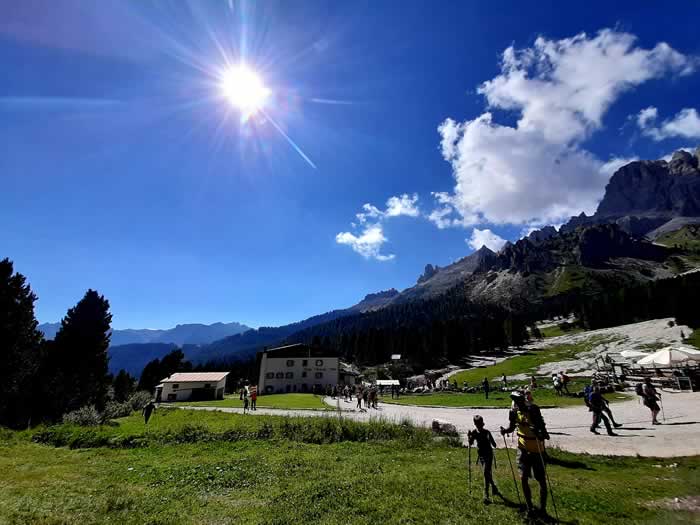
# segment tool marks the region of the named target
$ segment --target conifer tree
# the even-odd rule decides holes
[[[110,339],[110,327],[112,316],[109,310],[109,302],[95,291],[90,289],[74,307],[68,310],[67,315],[62,319],[60,328],[55,337],[54,349],[60,370],[60,383],[58,388],[63,390],[64,410],[70,411],[86,405],[95,405],[100,411],[104,408],[109,384],[108,369],[108,350]]]
[[[14,272],[13,265],[7,258],[0,261],[0,425],[15,427],[23,427],[28,425],[31,418],[32,396],[34,383],[39,365],[39,350],[43,337],[37,328],[38,324],[34,316],[34,303],[37,299],[23,275]]]

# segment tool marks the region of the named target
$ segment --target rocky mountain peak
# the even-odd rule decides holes
[[[557,229],[552,226],[545,226],[544,228],[531,232],[527,237],[530,241],[536,244],[544,241],[548,239],[557,234]]]
[[[426,281],[433,277],[440,270],[439,266],[434,266],[431,264],[426,264],[423,274],[420,275],[417,280],[417,283],[421,283]]]
[[[676,175],[692,175],[698,173],[698,162],[700,158],[700,147],[696,149],[696,155],[693,155],[686,151],[680,150],[673,153],[669,166],[669,173]]]

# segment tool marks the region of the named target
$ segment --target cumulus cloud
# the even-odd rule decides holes
[[[357,253],[368,259],[374,259],[380,261],[388,261],[395,258],[395,254],[385,255],[380,253],[382,245],[389,240],[385,237],[382,222],[387,219],[400,216],[417,217],[421,214],[418,205],[419,195],[402,194],[398,196],[393,196],[387,199],[385,211],[369,203],[364,204],[360,213],[355,215],[363,229],[359,236],[351,232],[341,232],[336,235],[336,243],[348,245]],[[357,227],[356,223],[351,223],[353,228]]]
[[[663,121],[660,125],[656,125],[658,114],[657,108],[651,106],[640,111],[637,117],[637,123],[643,134],[657,141],[673,137],[692,138],[700,138],[700,116],[694,108],[684,108],[671,118]]]
[[[419,216],[420,212],[417,205],[418,201],[418,194],[409,195],[407,194],[401,194],[403,195],[390,197],[386,202],[386,209],[383,211],[369,203],[364,204],[360,213],[355,215],[361,224],[365,224],[370,219],[379,220],[390,217],[405,216],[415,217]]]
[[[477,91],[486,98],[491,110],[473,119],[460,122],[448,118],[439,127],[442,156],[450,163],[456,185],[451,194],[434,194],[437,206],[427,217],[440,228],[488,223],[554,223],[581,212],[593,213],[614,165],[602,161],[581,147],[581,143],[602,126],[605,113],[621,94],[651,79],[669,74],[686,75],[695,70],[696,62],[661,42],[651,49],[638,48],[634,35],[606,29],[593,36],[584,33],[562,40],[537,39],[532,47],[524,49],[508,48],[503,52],[500,75],[481,84]],[[494,121],[493,109],[514,111],[519,118],[513,127]]]
[[[392,254],[386,255],[380,253],[381,247],[387,240],[384,235],[382,225],[376,224],[365,227],[360,235],[356,235],[350,232],[341,232],[336,235],[336,243],[350,246],[355,252],[367,259],[375,259],[381,261],[386,261],[394,259],[395,255]]]
[[[497,252],[504,246],[507,241],[491,231],[490,229],[485,229],[481,230],[474,227],[470,238],[466,240],[467,244],[475,250],[479,250],[483,245],[492,250]]]
[[[600,173],[607,177],[611,176],[620,168],[632,162],[639,160],[639,157],[635,156],[630,157],[613,157],[609,160],[601,165],[599,169]]]

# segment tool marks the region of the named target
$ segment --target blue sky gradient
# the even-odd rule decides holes
[[[488,103],[477,87],[501,74],[501,55],[507,47],[531,48],[538,36],[557,41],[585,32],[592,38],[603,28],[636,36],[635,47],[648,50],[665,41],[688,61],[688,72],[677,66],[616,96],[596,128],[575,144],[603,163],[613,157],[659,158],[679,147],[700,144],[700,138],[669,133],[653,138],[634,119],[643,107],[658,107],[658,125],[686,108],[699,109],[700,75],[693,64],[700,52],[697,6],[692,2],[588,2],[564,7],[560,2],[172,2],[29,2],[0,6],[0,188],[0,257],[10,257],[38,294],[37,314],[42,323],[60,319],[88,288],[97,289],[111,301],[115,328],[163,328],[186,322],[240,321],[252,326],[282,324],[357,302],[367,293],[412,285],[426,263],[445,265],[474,251],[466,242],[474,228],[489,229],[503,239],[519,239],[528,221],[494,224],[489,221],[441,230],[424,217],[436,207],[430,193],[455,191],[453,170],[441,153],[438,126],[449,117],[461,123],[485,113]],[[258,70],[275,96],[268,113],[316,166],[312,167],[262,114],[243,124],[218,93],[216,72],[229,60],[243,58]],[[362,233],[355,216],[367,202],[383,210],[389,197],[418,194],[419,217],[399,216],[380,220],[385,241],[380,252],[396,256],[390,261],[363,256],[335,239],[340,232]],[[515,127],[520,111],[493,108],[494,122]]]

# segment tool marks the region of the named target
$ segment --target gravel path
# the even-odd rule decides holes
[[[601,435],[592,435],[589,430],[591,416],[585,406],[547,409],[543,409],[543,414],[552,438],[548,444],[571,452],[607,455],[658,457],[672,457],[700,455],[700,392],[690,393],[663,392],[666,424],[655,426],[650,425],[650,411],[636,399],[612,405],[613,414],[618,422],[623,423],[623,427],[617,430],[619,437],[606,436],[604,428]],[[454,424],[463,438],[469,429],[473,428],[472,419],[476,413],[483,415],[487,427],[493,432],[499,446],[503,447],[503,440],[498,433],[499,427],[508,423],[508,410],[503,408],[476,409],[424,407],[404,405],[380,404],[379,409],[362,412],[352,410],[354,404],[341,402],[342,416],[364,421],[378,417],[399,421],[407,418],[418,425],[429,426],[433,419],[440,419]],[[311,417],[336,417],[338,412],[266,409],[260,408],[254,414],[287,415]],[[237,413],[243,413],[239,408],[183,407]],[[335,407],[337,401],[327,398],[325,402]],[[516,444],[508,437],[508,447]]]

